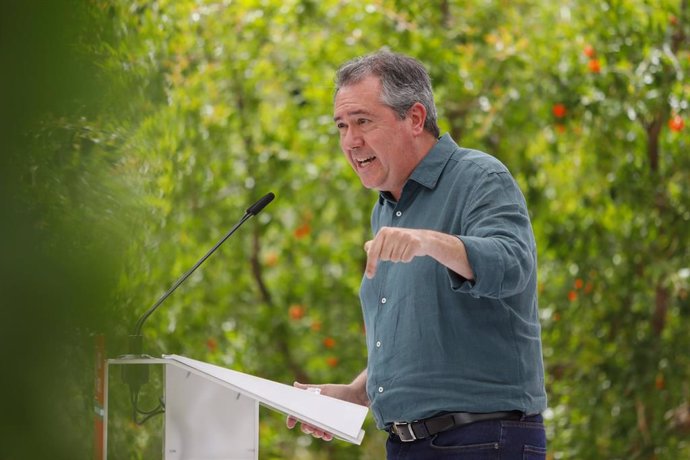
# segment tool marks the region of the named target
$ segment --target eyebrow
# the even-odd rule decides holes
[[[345,117],[350,117],[358,115],[371,115],[371,112],[364,110],[359,109],[361,110],[350,111],[352,112],[346,112]],[[334,116],[333,120],[336,122],[341,119],[344,118],[343,116]]]

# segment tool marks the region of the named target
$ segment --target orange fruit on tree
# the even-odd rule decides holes
[[[676,114],[669,119],[668,125],[671,130],[675,132],[679,132],[683,129],[685,124],[683,119],[680,115]]]
[[[559,104],[555,104],[552,108],[552,111],[553,115],[557,118],[563,118],[567,113],[567,109],[565,105],[560,103],[557,103]]]
[[[305,313],[305,309],[303,305],[297,304],[292,304],[294,305],[290,305],[288,312],[291,319],[296,321],[301,319],[303,318]]]
[[[588,62],[588,66],[589,70],[593,73],[600,73],[601,69],[601,64],[599,60],[597,59],[593,59]]]

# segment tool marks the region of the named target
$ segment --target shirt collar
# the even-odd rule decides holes
[[[429,189],[435,188],[440,176],[452,153],[457,146],[449,134],[444,134],[430,150],[413,171],[408,181],[414,181]],[[381,203],[385,200],[394,201],[388,192],[381,192],[379,199]]]

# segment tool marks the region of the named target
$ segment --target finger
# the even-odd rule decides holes
[[[365,270],[365,276],[370,279],[371,279],[375,276],[377,268],[378,257],[374,256],[372,256],[370,251],[368,255]]]
[[[296,425],[298,420],[291,416],[288,416],[286,420],[286,424],[288,429],[293,429]]]
[[[322,390],[325,386],[323,385],[308,385],[297,382],[294,382],[293,385],[296,388],[311,392],[312,393],[317,394],[321,394]]]
[[[411,261],[415,256],[413,248],[409,245],[405,245],[400,255],[400,256],[399,260],[406,263]]]
[[[380,253],[379,256],[379,260],[388,261],[396,261],[396,255],[398,243],[394,239],[388,238],[382,242]]]
[[[379,261],[381,250],[382,244],[386,237],[379,232],[370,245],[367,254],[367,263],[365,269],[365,275],[370,279],[374,277],[377,269],[378,259]]]
[[[314,429],[312,435],[313,436],[317,438],[321,439],[325,441],[329,441],[333,439],[333,435],[330,433],[322,430],[316,429]]]
[[[310,434],[314,433],[314,428],[309,425],[302,423],[300,428],[302,432],[306,434]]]
[[[390,255],[388,260],[396,262],[404,261],[405,253],[408,247],[407,243],[404,241],[392,241],[390,245]]]
[[[371,248],[373,242],[370,240],[366,242],[365,241],[364,248],[365,252],[367,252],[368,253],[370,248]]]
[[[425,234],[421,231],[416,231],[410,235],[410,239],[407,241],[407,245],[405,253],[405,258],[404,262],[408,262],[417,257],[421,257],[427,255],[424,248],[424,242]]]

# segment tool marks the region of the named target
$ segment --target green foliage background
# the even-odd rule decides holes
[[[270,190],[277,195],[275,202],[237,233],[152,316],[143,330],[148,354],[177,353],[283,382],[347,382],[365,366],[364,334],[357,294],[364,261],[362,245],[369,237],[369,212],[377,194],[363,189],[340,154],[332,119],[333,73],[344,60],[385,47],[415,56],[427,65],[434,83],[441,126],[462,145],[485,150],[509,165],[527,197],[540,252],[540,300],[550,408],[546,414],[551,458],[672,459],[690,457],[689,387],[690,243],[690,131],[676,120],[690,124],[690,9],[687,0],[545,1],[315,1],[59,0],[47,9],[35,2],[3,5],[2,50],[3,74],[3,136],[7,151],[2,161],[3,223],[2,365],[14,366],[26,380],[4,380],[0,458],[48,458],[28,441],[38,433],[49,433],[51,458],[88,458],[91,454],[93,376],[90,336],[105,332],[110,358],[126,352],[126,338],[138,316],[237,221],[249,204]],[[262,419],[261,458],[383,458],[384,437],[368,419],[364,445],[325,444],[284,428],[282,418],[265,412]],[[112,441],[131,447],[117,458],[144,458],[151,430],[122,423]],[[46,427],[39,413],[50,406],[57,422]]]

